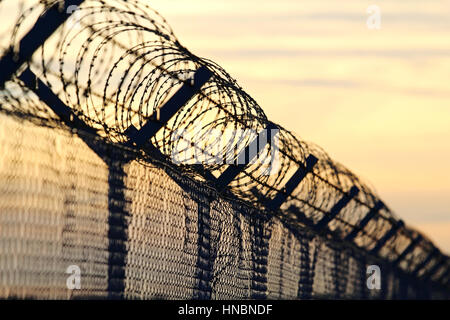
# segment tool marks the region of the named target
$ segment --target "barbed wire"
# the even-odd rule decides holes
[[[239,156],[239,152],[249,145],[257,133],[268,127],[271,123],[260,106],[226,71],[213,61],[196,56],[181,44],[165,19],[142,0],[87,0],[79,7],[74,8],[75,13],[51,37],[45,41],[26,64],[79,118],[102,137],[112,143],[124,144],[129,141],[128,128],[133,127],[139,130],[149,121],[158,121],[159,110],[182,85],[191,83],[195,72],[203,66],[213,74],[201,88],[151,140],[152,149],[149,144],[139,147],[141,151],[151,153],[154,146],[170,160],[174,154],[191,154],[194,149],[211,159],[226,159],[229,161],[206,161],[201,165],[215,177],[219,177]],[[276,213],[290,221],[313,226],[329,215],[333,207],[356,186],[360,192],[329,222],[328,230],[345,240],[353,232],[357,231],[351,242],[369,251],[375,249],[389,231],[398,226],[398,230],[389,238],[377,253],[394,263],[419,234],[415,229],[399,225],[401,221],[384,203],[365,226],[361,226],[362,221],[381,199],[370,185],[341,164],[331,159],[326,152],[314,144],[302,140],[293,133],[277,124],[277,136],[262,151],[258,161],[248,164],[229,185],[229,190],[240,198],[264,209],[266,202],[285,192],[285,185],[297,169],[306,167],[308,156],[313,155],[318,161],[310,173],[305,176]],[[64,125],[60,118],[41,102],[16,75],[5,86],[0,95],[0,111],[56,127]],[[14,57],[20,53],[20,41],[36,20],[57,5],[64,11],[64,1],[46,0],[33,3],[19,1],[20,15],[11,31],[9,43],[3,55],[11,52]],[[436,247],[422,234],[422,239],[399,266],[410,273],[426,259]],[[432,259],[422,276],[445,258],[442,270],[436,274],[434,281],[448,268],[448,258],[440,253]],[[266,158],[272,159],[275,151],[278,156],[276,174],[264,174],[267,170]],[[181,164],[179,168],[195,172],[195,165]]]

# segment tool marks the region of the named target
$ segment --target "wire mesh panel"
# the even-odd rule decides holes
[[[298,295],[300,275],[300,247],[301,245],[298,239],[282,225],[281,221],[274,221],[272,228],[272,233],[269,244],[268,267],[268,298],[277,299],[296,299]]]
[[[183,175],[160,163],[152,163],[135,160],[123,165],[123,210],[126,214],[127,230],[123,247],[113,247],[109,220],[112,198],[108,194],[111,171],[99,157],[76,135],[70,132],[42,127],[0,115],[0,142],[2,146],[0,173],[1,200],[0,247],[0,294],[2,298],[24,297],[33,298],[105,298],[111,296],[111,283],[123,282],[123,297],[131,299],[178,299],[201,298],[224,299],[246,299],[263,295],[267,298],[280,299],[313,298],[380,298],[383,293],[388,297],[416,297],[418,289],[390,270],[382,273],[386,280],[382,290],[369,291],[366,286],[366,267],[370,262],[359,252],[301,229],[294,232],[277,217],[269,217],[237,200],[224,199],[208,186]],[[67,268],[74,265],[81,269],[81,290],[67,289]],[[130,152],[105,145],[111,155]],[[126,257],[118,260],[111,259],[112,253]],[[123,273],[121,267],[121,261],[125,261]]]
[[[102,296],[106,294],[107,284],[108,249],[107,233],[108,229],[108,170],[104,163],[77,137],[41,127],[24,125],[4,115],[0,115],[0,142],[2,150],[0,159],[0,293],[4,297],[67,298],[79,292],[67,290],[66,283],[66,269],[71,265],[79,266],[85,275],[83,279],[84,295]]]
[[[99,0],[0,1],[0,9],[7,5],[18,14],[0,42],[0,143],[0,297],[148,299],[235,299],[386,298],[449,297],[449,259],[427,238],[408,226],[387,207],[368,183],[328,156],[320,147],[302,140],[289,131],[268,120],[262,109],[225,70],[212,61],[198,57],[181,44],[166,21],[144,1]],[[382,287],[371,288],[367,281],[367,266],[382,268]],[[70,283],[72,272],[81,278],[81,282]]]
[[[197,251],[196,246],[198,239],[197,214],[199,204],[176,184],[172,182],[167,174],[160,169],[139,163],[135,161],[128,165],[125,171],[127,176],[125,184],[126,188],[125,195],[130,199],[129,206],[129,216],[126,271],[123,275],[125,279],[125,296],[131,298],[151,299],[155,298],[176,299],[190,298],[195,284],[196,258]]]

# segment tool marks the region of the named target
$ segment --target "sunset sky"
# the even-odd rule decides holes
[[[190,0],[151,0],[148,4],[166,18],[183,45],[197,55],[214,60],[227,70],[252,97],[256,99],[271,120],[298,134],[302,139],[314,142],[323,147],[332,157],[372,183],[382,198],[394,212],[412,226],[424,232],[446,253],[450,252],[450,0],[421,1],[417,0],[379,0],[375,1],[349,0],[343,2],[327,0]],[[367,7],[377,5],[381,11],[381,30],[372,30],[367,27]],[[4,5],[0,17],[6,20],[18,15]],[[4,33],[12,25],[0,24],[0,32]],[[9,37],[0,40],[0,48],[9,44]]]
[[[168,20],[182,44],[198,55],[212,59],[222,65],[263,108],[270,119],[297,133],[301,138],[321,145],[331,156],[371,182],[388,205],[409,224],[424,232],[446,253],[450,252],[450,0],[420,1],[416,0],[376,1],[351,0],[343,2],[324,0],[280,0],[276,1],[258,0],[154,0],[149,4]],[[370,30],[365,23],[369,15],[366,11],[370,5],[377,5],[381,10],[381,30]]]

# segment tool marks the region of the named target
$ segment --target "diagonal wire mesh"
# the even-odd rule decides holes
[[[166,21],[143,0],[59,1],[17,1],[18,18],[2,39],[3,57],[0,63],[12,70],[11,77],[2,76],[3,88],[0,93],[0,111],[9,117],[31,122],[29,135],[52,136],[44,127],[69,129],[88,145],[103,162],[77,167],[78,155],[73,155],[68,162],[70,175],[103,168],[107,178],[92,178],[99,186],[88,189],[107,199],[107,204],[89,207],[92,214],[108,213],[100,218],[88,218],[100,224],[103,231],[95,236],[109,238],[107,250],[107,279],[106,290],[109,297],[187,297],[141,288],[143,279],[135,278],[144,264],[162,257],[168,264],[164,271],[174,275],[168,280],[176,291],[176,278],[186,285],[186,293],[194,287],[193,298],[222,298],[220,291],[239,292],[238,297],[308,297],[325,295],[366,297],[363,266],[369,259],[379,259],[391,273],[400,272],[406,276],[391,276],[395,279],[408,279],[401,287],[413,286],[420,279],[448,288],[448,259],[424,236],[407,226],[384,204],[371,186],[342,165],[331,159],[320,147],[305,141],[277,124],[276,136],[258,153],[258,160],[246,164],[222,193],[217,193],[215,181],[239,160],[239,152],[250,145],[260,131],[272,124],[259,106],[224,69],[210,60],[198,57],[181,44]],[[159,240],[141,238],[144,234],[155,230],[131,218],[150,210],[161,210],[144,204],[153,196],[163,205],[174,192],[172,209],[163,210],[162,216],[186,233],[173,240],[166,233],[158,234]],[[160,114],[169,100],[184,86],[193,86],[196,71],[205,67],[211,74],[205,84],[166,122],[160,122]],[[43,86],[48,89],[72,112],[67,122],[38,96]],[[160,123],[161,129],[143,145],[136,145],[130,138],[130,128],[136,131],[143,130],[148,122]],[[60,19],[54,31],[41,39],[25,40],[39,24],[53,14]],[[149,174],[145,168],[150,165],[170,171],[169,177],[182,189],[172,190],[163,182],[149,185],[150,176],[161,176],[160,169]],[[289,194],[285,188],[297,170],[307,167],[310,154],[318,161]],[[20,137],[18,147],[31,154],[32,147],[25,144],[27,137]],[[264,174],[268,169],[267,159],[276,162],[276,174]],[[23,80],[24,69],[37,76],[32,84]],[[279,207],[267,206],[280,194],[286,197]],[[72,198],[76,198],[80,183],[73,182]],[[75,138],[68,138],[75,149],[82,148]],[[401,297],[403,293],[393,293],[394,288],[382,294]],[[74,126],[73,117],[80,120],[86,127]],[[143,188],[162,188],[158,196],[151,191]],[[184,215],[180,211],[188,212],[183,223],[174,221]],[[8,158],[5,163],[18,163],[25,160]],[[145,276],[156,282],[154,270]],[[18,184],[15,191],[7,191],[9,196],[20,193]],[[184,237],[182,250],[174,243]],[[179,273],[175,271],[177,265],[188,268]],[[178,252],[180,256],[168,257],[169,252]],[[99,192],[105,182],[109,191]],[[7,176],[19,183],[13,172]],[[9,2],[1,1],[0,8],[6,7]],[[351,196],[351,190],[356,187],[359,192]],[[126,293],[127,286],[134,288],[131,293]],[[47,145],[41,149],[53,153]],[[133,275],[124,277],[125,269]],[[73,225],[88,223],[76,220]],[[70,208],[72,199],[64,201]],[[10,127],[19,130],[14,121]],[[188,285],[197,278],[200,283]],[[42,166],[52,166],[43,160]],[[125,250],[127,254],[117,258]]]

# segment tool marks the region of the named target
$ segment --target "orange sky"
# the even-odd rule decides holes
[[[375,1],[351,0],[340,2],[328,0],[190,0],[153,0],[148,3],[166,18],[183,45],[196,54],[214,60],[224,67],[263,108],[270,119],[297,133],[301,138],[321,145],[331,156],[371,182],[388,205],[409,224],[425,232],[443,250],[450,254],[450,84],[450,0],[421,1],[417,0],[379,0]],[[369,30],[366,25],[368,5],[378,5],[381,10],[381,30]],[[4,4],[0,17],[6,19],[18,16]],[[9,37],[0,40],[0,46],[8,45]],[[11,26],[0,24],[1,33]]]
[[[420,1],[416,0],[388,1],[373,1],[352,0],[341,2],[326,0],[277,0],[213,0],[153,0],[150,5],[167,18],[181,42],[194,53],[215,60],[234,76],[245,90],[259,102],[270,119],[297,133],[304,139],[318,143],[336,159],[371,182],[388,205],[409,224],[423,231],[445,251],[450,252],[450,69],[450,0]],[[369,30],[366,25],[368,5],[377,4],[381,10],[381,30]]]

